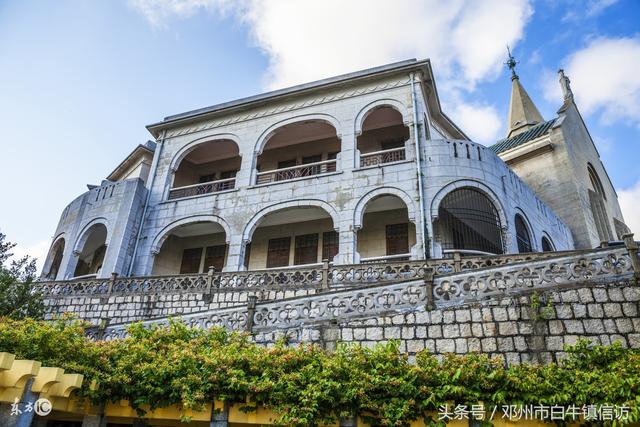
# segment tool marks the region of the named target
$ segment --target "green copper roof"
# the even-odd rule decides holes
[[[500,140],[495,144],[489,147],[492,150],[497,154],[519,146],[537,138],[549,132],[549,131],[557,119],[553,119],[534,126],[526,131],[511,138],[507,138]]]

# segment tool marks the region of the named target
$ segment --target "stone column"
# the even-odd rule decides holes
[[[358,263],[360,258],[360,257],[357,251],[357,233],[349,223],[348,229],[346,225],[340,228],[339,233],[339,251],[334,260],[334,265],[340,265]]]
[[[246,244],[249,243],[242,240],[242,232],[235,232],[230,236],[228,236],[229,240],[228,251],[226,263],[223,269],[224,272],[229,271],[245,271],[244,263],[244,259],[246,251]]]
[[[34,379],[32,378],[28,380],[25,386],[23,395],[19,402],[17,402],[17,407],[10,403],[8,404],[2,404],[0,407],[0,419],[3,422],[2,427],[30,427],[34,418],[35,413],[34,411],[35,403],[39,395],[31,391],[31,389]],[[12,413],[13,408],[17,409],[17,413]],[[31,410],[25,409],[29,406]]]
[[[348,129],[347,129],[346,125],[341,136],[341,149],[339,157],[339,162],[337,165],[337,170],[344,171],[351,170],[355,167],[359,167],[360,164],[356,165],[356,160],[357,155],[356,150],[356,137],[354,134],[352,129]]]

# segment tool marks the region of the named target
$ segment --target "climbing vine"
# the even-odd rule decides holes
[[[241,403],[245,412],[260,407],[270,408],[279,415],[278,424],[302,426],[333,422],[337,417],[358,414],[372,424],[387,426],[408,426],[412,420],[423,419],[435,426],[440,422],[426,415],[444,405],[483,403],[485,407],[518,404],[576,405],[605,404],[631,407],[628,422],[640,420],[640,351],[619,346],[593,346],[584,340],[566,349],[568,355],[561,363],[541,365],[523,364],[505,369],[501,360],[477,354],[434,356],[425,351],[418,354],[413,362],[399,350],[398,343],[394,341],[371,348],[341,344],[335,352],[327,352],[314,345],[287,346],[282,342],[269,349],[252,343],[248,335],[229,332],[219,328],[205,330],[193,329],[178,321],[146,329],[139,324],[131,325],[127,339],[95,342],[85,338],[83,323],[66,318],[52,322],[0,319],[0,351],[11,352],[19,358],[38,360],[48,366],[57,366],[86,376],[78,395],[94,402],[128,400],[141,416],[148,410],[175,404],[186,413],[190,410],[198,411],[214,399]]]

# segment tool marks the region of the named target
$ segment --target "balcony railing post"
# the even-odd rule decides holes
[[[453,254],[454,272],[460,272],[461,270],[461,256],[460,252],[454,252]]]
[[[107,293],[109,295],[111,295],[115,287],[118,276],[118,273],[116,272],[112,272]]]
[[[257,295],[249,295],[247,305],[247,314],[246,331],[250,333],[252,332],[254,324],[254,318],[258,297]]]
[[[435,310],[435,305],[433,291],[433,286],[434,268],[428,268],[425,272],[423,279],[425,287],[426,299],[426,303],[425,307],[427,311]]]
[[[321,289],[324,290],[329,290],[329,282],[328,278],[329,272],[329,262],[328,258],[323,260],[322,275],[322,282]]]
[[[637,286],[640,282],[640,259],[638,255],[639,249],[638,244],[635,242],[633,233],[623,235],[623,240],[628,251],[634,273],[634,281]]]
[[[207,293],[210,294],[213,287],[213,282],[215,270],[215,266],[210,266],[208,267],[207,278]]]

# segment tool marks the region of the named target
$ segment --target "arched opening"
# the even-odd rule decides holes
[[[613,239],[612,231],[605,205],[606,195],[599,177],[592,165],[588,164],[587,166],[591,187],[588,191],[589,200],[593,218],[600,241],[609,241]]]
[[[244,266],[251,270],[321,263],[324,259],[332,262],[339,249],[338,234],[334,229],[332,217],[323,209],[316,206],[301,206],[281,209],[270,213],[261,218],[251,237],[250,242],[245,250]]]
[[[434,227],[437,231],[437,238],[445,255],[449,253],[458,252],[469,254],[479,253],[490,254],[503,254],[502,232],[498,212],[491,200],[483,193],[473,188],[459,188],[446,195],[440,204],[438,210],[438,220]]]
[[[157,275],[184,274],[194,274],[207,272],[211,266],[220,272],[226,264],[227,251],[226,236],[224,228],[218,223],[210,221],[203,221],[184,224],[171,229],[165,237],[158,253],[154,259],[152,274]]]
[[[341,149],[341,143],[335,128],[330,124],[321,120],[309,120],[284,125],[274,131],[268,139],[257,160],[257,184],[263,184],[273,182],[289,180],[333,172],[337,171],[337,157]]]
[[[519,253],[526,253],[533,252],[530,235],[526,224],[523,218],[520,214],[516,214],[515,219],[516,239]]]
[[[201,143],[188,153],[180,162],[174,174],[172,187],[169,193],[169,199],[174,199],[213,193],[235,188],[235,178],[241,164],[241,158],[237,144],[233,141],[228,139],[220,139]]]
[[[91,226],[85,233],[86,237],[82,248],[78,256],[78,259],[74,273],[74,277],[93,275],[97,276],[100,275],[106,251],[107,228],[104,224],[98,223]]]
[[[545,252],[551,252],[555,250],[553,245],[550,239],[545,236],[543,236],[541,240],[542,251]]]
[[[406,159],[405,147],[405,143],[410,137],[409,128],[404,124],[402,115],[395,109],[389,106],[381,106],[374,109],[368,113],[362,125],[362,131],[357,140],[357,148],[360,154],[360,167],[364,167],[404,160]]]
[[[65,242],[64,238],[59,238],[52,247],[49,254],[51,261],[48,270],[44,275],[45,278],[51,280],[56,280],[61,265],[65,247]]]
[[[394,195],[381,195],[368,201],[363,212],[362,225],[357,236],[357,249],[362,263],[389,260],[408,260],[411,255],[411,247],[416,244],[416,234],[415,225],[409,220],[407,207],[403,200]]]

